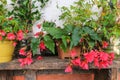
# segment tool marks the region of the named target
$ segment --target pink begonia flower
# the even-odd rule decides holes
[[[102,48],[107,48],[109,44],[107,43],[109,42],[103,41],[102,44]]]
[[[24,37],[23,31],[21,30],[20,29],[17,33],[17,40],[21,41]]]
[[[29,65],[33,62],[32,57],[32,53],[29,51],[27,54],[26,58],[21,58],[17,60],[20,62],[20,66]]]
[[[26,64],[29,65],[33,62],[32,58],[28,57],[26,57],[25,60]]]
[[[98,68],[107,68],[109,66],[108,61],[100,61],[100,67]]]
[[[109,64],[111,65],[113,63],[114,57],[114,53],[109,53]]]
[[[36,38],[39,38],[40,32],[38,32],[34,34],[35,39]]]
[[[109,53],[109,58],[113,60],[115,56],[114,53]]]
[[[17,44],[17,42],[14,42],[13,44],[14,48]]]
[[[99,66],[99,61],[97,57],[95,58],[94,59],[94,66],[99,67],[100,65]]]
[[[39,45],[40,50],[42,51],[46,49],[45,45],[43,41],[41,41]]]
[[[2,40],[2,36],[0,36],[0,40]]]
[[[6,34],[6,32],[2,30],[0,30],[0,34],[1,36],[5,36]]]
[[[24,48],[22,48],[19,50],[19,54],[25,56],[26,56],[26,53]]]
[[[24,58],[21,58],[17,60],[20,62],[20,66],[24,67],[22,66],[26,65],[30,65],[33,61],[32,58],[28,57]]]
[[[15,34],[11,32],[12,33],[8,33],[7,35],[7,39],[12,40],[14,40],[16,36],[15,35]]]
[[[72,49],[70,52],[70,56],[74,58],[75,57],[77,53],[76,50]]]
[[[88,53],[85,53],[84,55],[85,59],[89,62],[92,62],[93,61],[95,56],[96,56],[96,52],[92,50]]]
[[[99,52],[99,54],[100,60],[105,61],[107,61],[109,57],[108,53],[102,52],[103,51]]]
[[[80,58],[77,58],[71,61],[73,64],[73,65],[78,66],[82,63],[81,62]]]
[[[41,24],[38,24],[36,25],[39,30],[41,28]]]
[[[88,70],[89,69],[88,66],[88,62],[85,60],[80,62],[82,63],[79,65],[82,69],[84,69]]]
[[[44,58],[42,56],[38,56],[37,59],[38,60],[42,60]]]
[[[23,62],[25,62],[24,58],[21,58],[17,60],[20,62],[20,66],[22,66],[22,67],[26,64]]]
[[[72,67],[69,65],[68,65],[65,70],[65,72],[72,72]]]

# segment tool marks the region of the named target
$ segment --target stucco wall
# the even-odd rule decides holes
[[[33,27],[33,32],[35,33],[40,30],[36,29],[38,28],[34,26],[38,23],[40,23],[45,20],[48,21],[52,21],[56,23],[56,25],[62,27],[62,23],[63,23],[60,19],[59,21],[59,17],[61,14],[61,9],[59,9],[63,6],[67,6],[68,8],[71,4],[75,3],[73,2],[78,0],[49,0],[49,1],[45,7],[46,8],[42,9],[41,13],[42,11],[42,16],[41,20],[37,21]],[[10,11],[12,8],[9,4],[11,4],[11,0],[7,0],[8,4],[7,8],[8,7]],[[38,5],[40,4],[35,4]]]

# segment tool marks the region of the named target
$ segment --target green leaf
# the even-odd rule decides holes
[[[84,27],[83,29],[86,34],[90,35],[91,39],[101,41],[101,39],[97,33],[93,30],[93,28],[88,27]]]
[[[64,27],[65,31],[67,31],[67,33],[71,33],[73,31],[74,27],[75,26],[73,26],[69,24]]]
[[[113,34],[117,36],[115,37],[120,37],[120,28],[116,27],[113,31]]]
[[[37,51],[40,41],[38,38],[32,38],[31,43],[30,45],[33,52],[33,57],[37,52]]]
[[[52,38],[58,39],[62,37],[62,34],[63,36],[65,32],[63,32],[65,31],[60,28],[48,27],[44,27],[44,30],[48,32],[48,34],[52,35],[54,37]]]
[[[95,34],[90,34],[90,37],[94,40],[102,41],[101,40],[101,39],[97,33],[93,33]]]
[[[55,27],[56,26],[54,22],[51,22],[45,21],[42,26],[44,27],[42,28],[47,27]]]
[[[54,55],[55,53],[55,44],[53,40],[52,38],[51,40],[51,37],[47,35],[45,36],[44,37],[44,42],[47,48],[53,52]]]
[[[95,45],[95,42],[91,41],[88,42],[90,48],[92,49]]]
[[[67,48],[67,39],[69,39],[69,37],[67,36],[62,36],[62,41],[65,47]]]
[[[70,50],[73,46],[77,46],[80,40],[81,36],[79,34],[79,29],[80,31],[79,27],[75,27],[75,28],[72,33],[72,37],[70,45]]]
[[[27,5],[28,4],[28,0],[24,0],[22,3],[24,4],[22,5]]]
[[[65,53],[68,47],[64,47],[66,46],[62,43],[61,42],[60,47]],[[58,47],[59,47],[59,46],[58,45]]]

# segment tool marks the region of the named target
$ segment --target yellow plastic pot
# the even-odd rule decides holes
[[[13,41],[3,40],[5,41],[0,41],[0,63],[8,62],[12,60],[13,52],[14,54],[14,49],[15,47],[13,45]]]

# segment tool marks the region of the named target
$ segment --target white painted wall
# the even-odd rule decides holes
[[[47,21],[51,21],[55,22],[57,26],[64,27],[62,26],[63,22],[64,21],[59,20],[59,16],[61,15],[61,9],[60,8],[64,6],[68,7],[74,3],[74,1],[78,1],[76,0],[49,0],[49,1],[45,7],[42,11],[42,17],[40,21],[41,22],[45,21],[43,20]],[[38,31],[40,30],[36,28],[38,27],[33,27],[33,31],[34,33]],[[58,7],[59,7],[59,8],[58,9]],[[36,22],[36,24],[37,24],[37,23]]]
[[[59,9],[63,6],[69,7],[70,5],[74,3],[74,1],[78,1],[76,0],[49,0],[49,1],[45,7],[42,11],[42,16],[41,20],[37,21],[33,27],[33,32],[35,33],[39,31],[39,30],[35,25],[38,23],[40,23],[44,21],[44,20],[48,21],[52,21],[56,23],[56,25],[62,27],[63,22],[60,20],[59,21],[59,17],[61,14],[61,9]],[[11,2],[11,0],[7,0],[8,4],[8,6],[7,6],[9,9],[10,10],[13,8],[9,5]],[[59,8],[57,8],[58,5]]]

